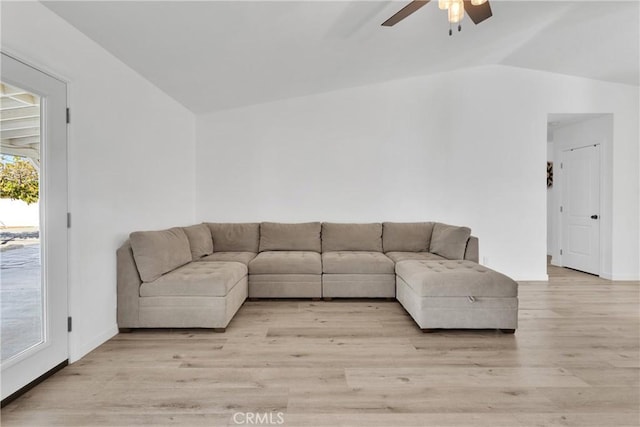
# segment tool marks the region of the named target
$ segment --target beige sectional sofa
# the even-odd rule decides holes
[[[191,327],[224,329],[247,298],[397,298],[421,328],[492,328],[515,330],[517,323],[517,284],[507,277],[478,265],[478,239],[470,235],[469,228],[429,222],[349,224],[312,222],[296,224],[264,223],[209,223],[158,231],[134,232],[117,252],[118,278],[118,325],[123,330],[134,328]],[[456,311],[469,309],[467,302],[481,299],[483,307],[464,316]],[[460,265],[444,265],[452,260],[465,264],[453,275],[450,270]],[[447,295],[446,280],[453,282],[452,295]],[[437,317],[429,317],[428,311],[437,311]],[[443,303],[439,310],[433,308]]]

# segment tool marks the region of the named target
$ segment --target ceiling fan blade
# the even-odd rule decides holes
[[[407,5],[380,25],[384,26],[392,26],[396,24],[427,4],[431,0],[414,0]]]
[[[483,4],[476,6],[472,5],[470,0],[464,0],[464,5],[465,11],[473,22],[476,24],[478,24],[492,16],[492,11],[490,5],[488,1]]]

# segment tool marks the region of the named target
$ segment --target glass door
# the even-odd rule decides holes
[[[0,110],[1,117],[0,174],[0,335],[1,339],[0,360],[4,362],[43,342],[43,301],[39,203],[40,195],[40,96],[0,81]]]
[[[3,53],[0,77],[0,338],[1,393],[3,400],[55,367],[66,361],[68,353],[67,318],[67,167],[66,84]]]

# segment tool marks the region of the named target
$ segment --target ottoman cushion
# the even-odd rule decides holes
[[[470,261],[458,260],[423,261],[408,260],[397,262],[396,267],[396,274],[403,279],[406,284],[411,287],[416,294],[422,297],[463,297],[467,296],[482,297],[517,297],[517,283],[507,276]]]

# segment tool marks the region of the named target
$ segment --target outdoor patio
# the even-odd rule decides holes
[[[3,362],[36,344],[42,340],[42,296],[40,262],[40,241],[36,238],[17,238],[0,246],[0,268],[1,358]],[[6,233],[2,233],[4,242]]]

